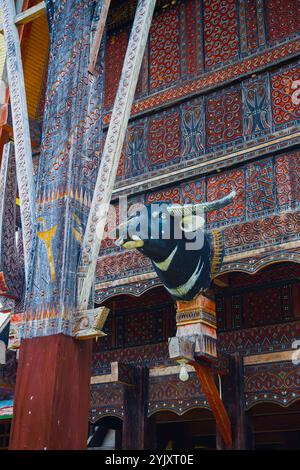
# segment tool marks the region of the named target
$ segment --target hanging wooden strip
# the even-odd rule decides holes
[[[28,274],[29,261],[31,250],[35,208],[34,184],[32,155],[26,97],[20,46],[18,32],[14,22],[16,14],[14,0],[0,0],[0,5],[2,12],[3,27],[7,51],[7,70],[11,104],[15,146],[15,152],[17,171],[17,176],[21,206],[21,215],[23,232],[24,254],[26,277]]]
[[[106,222],[109,205],[115,181],[118,166],[135,92],[136,87],[145,49],[148,37],[156,0],[139,0],[125,58],[118,90],[113,109],[98,176],[83,242],[81,264],[79,271],[79,311],[87,308],[92,285],[95,273],[96,264]]]

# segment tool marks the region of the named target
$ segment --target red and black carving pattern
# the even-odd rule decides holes
[[[270,43],[274,43],[275,41],[290,37],[299,32],[300,28],[299,1],[297,0],[289,0],[289,3],[284,0],[266,0],[266,20],[268,40]]]
[[[260,213],[265,213],[273,211],[276,205],[274,180],[273,169],[273,159],[266,159],[261,162],[257,162],[250,164],[246,167],[246,189],[247,211],[249,216]]]
[[[148,151],[149,165],[156,167],[170,161],[175,162],[179,159],[181,147],[180,138],[180,115],[179,110],[171,110],[150,118],[149,125],[149,142]]]
[[[250,51],[254,51],[258,48],[259,44],[258,40],[257,19],[257,9],[256,0],[246,0],[246,16],[247,32],[248,50]]]
[[[266,288],[263,293],[252,291],[244,293],[243,300],[243,327],[248,328],[255,326],[266,324],[270,324],[278,322],[280,323],[282,319],[281,304],[281,291],[279,287],[273,288]]]
[[[251,287],[259,285],[263,285],[267,282],[279,281],[280,280],[285,281],[288,279],[296,278],[300,277],[300,264],[286,263],[288,264],[277,264],[275,270],[273,265],[267,266],[262,270],[258,272],[254,276],[244,273],[240,273],[234,277],[234,287]]]
[[[205,150],[205,143],[204,106],[203,99],[197,99],[182,105],[181,111],[182,115],[181,125],[182,133],[182,159],[189,159],[196,158],[203,154]]]
[[[206,115],[206,123],[207,145],[209,147],[214,147],[220,144],[234,140],[242,136],[242,106],[241,91],[238,89],[232,89],[234,90],[223,92],[220,94],[213,95],[207,100]]]
[[[150,91],[154,90],[163,86],[168,85],[178,80],[180,76],[180,41],[179,34],[180,30],[179,23],[179,10],[177,5],[175,7],[161,14],[153,19],[152,26],[150,32]]]
[[[245,355],[257,353],[266,353],[272,351],[280,351],[290,349],[292,342],[300,337],[300,322],[289,322],[291,323],[263,326],[258,326],[253,328],[228,331],[218,333],[218,347],[220,351],[232,354],[238,352]]]
[[[229,171],[223,174],[207,178],[207,200],[210,201],[221,198],[229,194],[233,187],[236,191],[236,196],[233,203],[219,210],[208,213],[207,218],[208,223],[213,224],[222,222],[225,224],[231,223],[233,218],[236,221],[243,220],[245,213],[245,175],[243,170],[236,169],[238,170]]]
[[[106,76],[104,96],[104,106],[106,110],[110,109],[113,105],[116,94],[118,87],[123,65],[128,43],[128,30],[122,30],[124,31],[119,31],[117,35],[114,34],[107,38],[106,49],[105,72]]]
[[[230,251],[235,247],[243,247],[243,250],[264,245],[270,246],[285,240],[298,237],[300,230],[300,213],[298,210],[297,212],[285,213],[243,223],[237,225],[233,225],[224,229],[224,235],[225,247]]]
[[[196,8],[198,8],[194,0],[187,0],[185,13],[186,20],[185,25],[186,23],[187,52],[186,59],[184,57],[183,60],[186,60],[186,64],[187,74],[190,75],[194,75],[197,71],[197,29],[199,26],[197,23]]]
[[[176,188],[172,188],[160,191],[154,192],[146,196],[146,203],[149,204],[164,202],[180,203],[181,201],[181,196],[180,189],[175,187]]]
[[[284,362],[245,367],[245,394],[246,406],[248,409],[252,406],[260,402],[272,402],[287,406],[299,399],[300,387],[300,371],[299,366],[293,365],[292,361]]]
[[[141,271],[152,271],[152,266],[150,260],[144,256],[141,255],[138,251],[130,252],[126,252],[118,253],[114,255],[110,255],[103,257],[99,258],[97,265],[96,273],[97,277],[100,281],[114,279],[117,275],[119,279],[120,278],[129,276],[133,276]]]
[[[90,422],[94,422],[101,418],[105,416],[116,416],[122,420],[124,413],[123,401],[124,393],[124,388],[121,384],[115,383],[107,383],[103,384],[91,385],[90,413],[89,418]]]
[[[180,415],[186,413],[189,409],[198,408],[210,408],[203,393],[198,379],[194,373],[190,373],[189,378],[188,385],[180,380],[177,374],[166,377],[151,377],[150,381],[148,410],[148,416],[149,416],[159,411],[172,411]]]
[[[277,198],[277,202],[279,206],[293,207],[300,202],[300,152],[298,151],[287,155],[279,156],[276,160],[276,178]]]
[[[147,171],[147,119],[137,121],[129,126],[127,131],[125,145],[125,151],[126,155],[125,160],[125,175],[131,177],[143,172]]]
[[[219,64],[229,62],[227,61],[238,56],[239,49],[238,32],[238,23],[236,5],[236,0],[204,0],[204,25],[205,47],[205,65],[206,69]]]
[[[92,375],[110,373],[111,367],[111,362],[119,362],[127,364],[145,365],[148,367],[164,364],[170,364],[173,362],[169,359],[168,346],[167,341],[159,343],[125,348],[102,352],[95,352],[93,355],[93,360]]]
[[[284,125],[294,120],[299,119],[300,115],[300,106],[292,103],[292,95],[294,91],[291,86],[293,82],[300,79],[300,68],[294,66],[285,71],[284,68],[281,73],[276,72],[271,75],[271,87],[273,111],[273,118],[275,125]]]
[[[193,204],[200,203],[205,201],[205,179],[203,178],[198,181],[194,181],[185,183],[181,186],[182,198],[182,203],[187,204]]]

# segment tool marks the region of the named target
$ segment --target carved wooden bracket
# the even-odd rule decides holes
[[[79,311],[76,317],[73,330],[73,334],[76,339],[80,340],[84,340],[106,336],[106,334],[102,330],[110,310],[104,306],[93,309],[80,311]]]

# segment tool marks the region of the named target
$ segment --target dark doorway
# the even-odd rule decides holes
[[[179,416],[174,413],[168,412],[160,412],[155,415],[156,423],[156,429],[157,449],[163,450],[165,449],[170,450],[207,449],[216,449],[216,440],[215,421],[211,411],[204,409],[195,409],[186,413],[182,416]]]

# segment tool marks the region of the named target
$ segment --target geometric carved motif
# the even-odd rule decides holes
[[[300,28],[299,15],[299,0],[289,0],[288,2],[285,0],[266,0],[266,19],[268,42],[273,43],[276,41],[281,40],[287,37],[291,37],[295,34],[299,33]]]
[[[90,410],[89,421],[94,422],[105,416],[115,416],[122,419],[124,415],[123,399],[124,395],[124,388],[122,384],[114,383],[108,383],[104,384],[96,384],[91,386]]]
[[[247,7],[246,14],[247,34],[248,50],[251,51],[255,51],[259,45],[258,42],[257,18],[257,9],[256,0],[246,0],[246,9]]]
[[[268,364],[253,366],[249,366],[245,368],[245,404],[248,409],[255,404],[262,402],[271,402],[279,404],[283,406],[288,406],[299,399],[300,391],[300,367],[293,365],[291,361],[278,363]]]
[[[179,11],[178,6],[176,6],[156,17],[154,17],[150,31],[150,90],[152,91],[156,89],[169,84],[178,80],[180,76],[180,45]]]
[[[152,367],[156,365],[168,364],[172,364],[172,362],[169,358],[167,340],[163,342],[134,347],[120,348],[108,351],[98,352],[99,351],[94,352],[93,357],[92,375],[97,375],[106,374],[111,372],[111,362],[120,362],[126,364],[144,365],[148,367]]]
[[[181,186],[182,198],[181,202],[185,204],[195,204],[200,203],[205,201],[205,179],[203,178],[196,181],[190,181],[182,184]]]
[[[125,56],[128,43],[128,30],[126,29],[120,31],[115,35],[108,36],[106,43],[105,76],[106,76],[104,94],[104,106],[107,111],[112,108],[117,91],[121,74]]]
[[[151,377],[150,382],[148,404],[148,416],[160,411],[171,411],[179,415],[182,415],[190,409],[197,408],[203,408],[210,409],[206,399],[203,393],[198,379],[195,373],[189,373],[189,380],[185,383],[180,380],[177,373],[166,377]]]
[[[287,242],[288,240],[299,239],[300,227],[300,211],[295,212],[289,212],[278,215],[274,215],[253,221],[233,225],[224,229],[224,241],[226,250],[226,254],[243,251],[248,249],[252,249],[264,246],[271,246],[283,241]],[[232,249],[236,246],[236,250]]]
[[[282,321],[281,302],[281,289],[277,287],[271,287],[269,288],[265,288],[263,292],[257,292],[253,291],[245,292],[243,296],[243,327],[247,328],[259,325],[277,323]]]
[[[182,137],[183,141],[182,156],[183,159],[192,159],[197,157],[204,153],[204,140],[205,136],[204,119],[204,112],[203,99],[199,98],[182,106]]]
[[[245,175],[243,170],[238,169],[234,170],[231,170],[225,173],[207,178],[207,200],[211,201],[222,197],[229,193],[231,188],[235,189],[237,193],[233,202],[227,206],[219,210],[208,213],[207,218],[208,223],[213,224],[214,226],[218,225],[222,222],[227,225],[230,222],[242,220],[244,216],[245,210],[244,200],[245,196]]]
[[[176,162],[180,156],[181,145],[180,144],[180,115],[178,110],[173,109],[173,110],[163,112],[150,118],[149,127],[149,153],[148,158],[150,167],[156,167],[169,161]]]
[[[286,155],[280,156],[276,158],[276,180],[277,202],[278,206],[284,206],[284,208],[291,208],[300,203],[300,152],[298,151]]]
[[[300,322],[298,321],[271,325],[252,327],[248,329],[242,329],[230,330],[225,332],[221,331],[218,334],[218,347],[220,351],[230,354],[237,352],[244,355],[282,351],[287,349],[291,349],[291,345],[293,341],[300,338]]]
[[[246,172],[247,210],[249,217],[253,214],[258,214],[267,213],[273,211],[276,203],[274,191],[275,189],[274,185],[273,164],[273,159],[265,159],[262,161],[249,164],[246,168]]]
[[[292,95],[294,91],[292,88],[292,83],[300,78],[300,72],[299,67],[288,67],[288,70],[279,72],[274,72],[271,76],[271,87],[273,111],[273,120],[276,125],[287,126],[292,121],[300,117],[300,106],[292,103]]]
[[[220,2],[219,0],[204,0],[204,34],[205,56],[205,67],[208,69],[221,63],[227,63],[229,60],[238,56],[239,48],[238,17],[237,19],[237,4],[236,0],[224,0]]]
[[[271,116],[271,106],[269,96],[269,82],[267,76],[259,76],[259,78],[251,79],[243,82],[243,93],[244,115],[244,134],[248,137],[254,137],[258,135],[264,134],[270,130]]]
[[[180,189],[177,187],[174,187],[163,190],[151,193],[148,195],[146,195],[146,204],[157,204],[163,202],[170,202],[176,204],[177,202],[177,204],[181,202],[181,198]]]
[[[147,171],[147,161],[146,157],[147,153],[146,143],[147,127],[147,120],[140,120],[135,123],[129,125],[126,136],[125,149],[125,177],[131,177],[136,175],[143,171],[143,172]]]
[[[207,146],[215,148],[215,146],[227,142],[238,139],[242,134],[242,100],[240,88],[235,88],[228,91],[223,91],[220,93],[214,93],[207,99],[206,114],[206,124]]]

